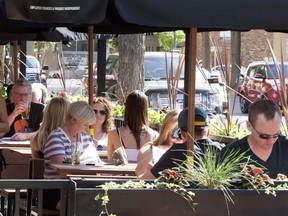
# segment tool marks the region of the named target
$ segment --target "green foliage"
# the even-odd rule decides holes
[[[113,116],[118,117],[124,117],[124,105],[121,105],[117,103],[111,103],[112,108],[113,112]]]
[[[84,101],[88,102],[88,98],[82,95],[78,95],[72,96],[73,95],[68,95],[64,92],[61,92],[57,94],[49,94],[47,101],[47,102],[52,98],[58,96],[66,98],[68,101],[72,103],[73,102],[80,101]]]
[[[231,188],[239,188],[254,189],[258,191],[258,189],[264,189],[268,193],[275,195],[275,191],[273,188],[273,184],[268,175],[264,173],[265,168],[260,165],[258,167],[251,164],[258,164],[258,163],[245,156],[246,152],[241,153],[233,150],[226,153],[223,158],[217,157],[217,151],[214,147],[209,146],[203,155],[193,153],[193,156],[187,157],[187,160],[183,164],[179,166],[184,179],[193,184],[197,188],[219,189],[223,192],[226,202],[228,212],[229,210],[227,201],[234,203],[233,202]]]
[[[157,111],[151,108],[149,108],[148,111],[148,117],[149,123],[154,125],[158,125],[162,124],[163,120],[165,116],[165,114],[163,112]],[[120,105],[117,103],[111,103],[111,104],[113,111],[113,116],[118,117],[124,117],[125,106],[124,105]]]
[[[148,111],[148,117],[149,123],[154,125],[158,125],[162,124],[163,121],[165,117],[165,114],[163,112],[157,111],[151,108],[149,108]]]
[[[210,124],[209,129],[210,127],[211,134],[216,135],[230,136],[231,137],[240,139],[250,134],[250,132],[246,129],[242,127],[238,121],[238,119],[236,120],[230,120],[228,123],[228,120],[222,115],[214,115],[212,119],[210,120]]]
[[[119,42],[117,37],[113,37],[112,39],[109,39],[108,44],[109,42],[109,46],[110,44],[113,50],[114,48],[114,52],[115,51],[119,49]]]
[[[3,97],[5,100],[7,97],[6,86],[5,88],[2,84],[2,86],[0,86],[0,93]]]
[[[169,51],[174,48],[178,46],[176,45],[185,41],[185,35],[183,31],[181,30],[179,30],[175,32],[167,32],[155,33],[159,35],[159,40],[158,38],[159,46],[165,51]],[[176,40],[174,40],[174,38],[176,35]],[[175,43],[177,44],[174,44]]]

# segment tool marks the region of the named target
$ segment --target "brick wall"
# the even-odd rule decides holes
[[[267,40],[268,38],[273,48],[273,33],[267,32],[263,30],[253,30],[241,33],[241,66],[247,67],[249,63],[255,61],[264,60],[264,58],[271,57],[271,54]],[[220,32],[211,32],[210,35],[212,39],[213,43],[211,43],[211,47],[213,45],[219,49],[221,53],[222,62],[225,62],[225,55],[229,55],[227,54],[230,53],[230,40],[220,41],[219,38]],[[202,38],[201,33],[198,33],[197,38],[197,58],[202,60]],[[211,51],[210,58],[212,67],[215,60],[214,61],[214,56]]]

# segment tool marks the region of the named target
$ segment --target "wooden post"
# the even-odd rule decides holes
[[[187,143],[187,155],[190,156],[192,155],[192,151],[194,151],[194,131],[195,111],[195,89],[196,69],[196,64],[197,36],[197,28],[192,27],[194,28],[190,28],[190,42],[191,42],[189,47],[190,51],[189,50],[190,55],[189,62],[189,72],[188,81],[189,85],[188,92],[188,126],[187,130],[189,137]]]
[[[13,62],[14,68],[13,66],[14,74],[14,82],[19,78],[18,67],[18,41],[14,40],[13,43]]]

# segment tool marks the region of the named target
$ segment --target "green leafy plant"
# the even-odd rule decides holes
[[[161,112],[162,111],[157,111],[151,108],[149,108],[148,111],[148,117],[149,123],[154,125],[158,125],[162,124],[163,121],[165,116],[165,113]]]
[[[124,105],[121,105],[117,103],[111,103],[112,108],[113,112],[113,116],[118,117],[123,117],[124,115]]]
[[[166,114],[160,111],[155,110],[151,108],[149,108],[148,111],[148,118],[149,124],[153,125],[155,125],[153,126],[162,124],[162,122]],[[111,104],[113,111],[113,116],[118,117],[124,117],[125,105],[121,105],[117,103],[111,103]]]
[[[66,94],[66,92],[60,92],[57,94],[49,94],[48,99],[48,101],[52,98],[56,96],[58,96],[66,98],[69,102],[84,101],[88,102],[88,98],[82,95],[76,95],[74,96]]]
[[[229,122],[228,123],[227,118],[222,115],[214,115],[212,119],[210,120],[210,124],[209,129],[210,127],[211,134],[216,135],[227,136],[239,139],[250,134],[250,132],[246,129],[242,127],[241,128],[241,124],[238,119],[231,119],[230,121],[230,125]]]
[[[240,154],[239,151],[231,151],[223,158],[216,157],[217,153],[217,150],[209,146],[203,155],[192,153],[193,156],[188,156],[186,162],[179,165],[180,173],[186,181],[191,182],[192,187],[210,189],[218,189],[222,191],[225,198],[228,215],[230,215],[228,202],[234,203],[232,198],[233,194],[231,189],[236,188],[249,188],[257,190],[262,189],[266,190],[266,193],[276,194],[272,187],[273,183],[268,176],[264,174],[263,168],[250,165],[251,161],[250,158],[245,156],[245,152]]]

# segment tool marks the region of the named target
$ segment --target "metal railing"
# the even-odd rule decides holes
[[[75,215],[75,200],[76,182],[69,180],[52,180],[42,179],[38,180],[34,179],[0,179],[0,189],[15,189],[15,204],[14,209],[15,211],[14,216],[20,216],[20,190],[23,189],[31,190],[36,189],[38,190],[38,215],[42,215],[43,209],[43,189],[58,189],[61,191],[60,200],[61,205],[60,214],[62,216],[70,216]],[[27,206],[26,215],[31,215],[31,206]],[[27,198],[27,203],[31,203],[32,196],[30,194]]]

